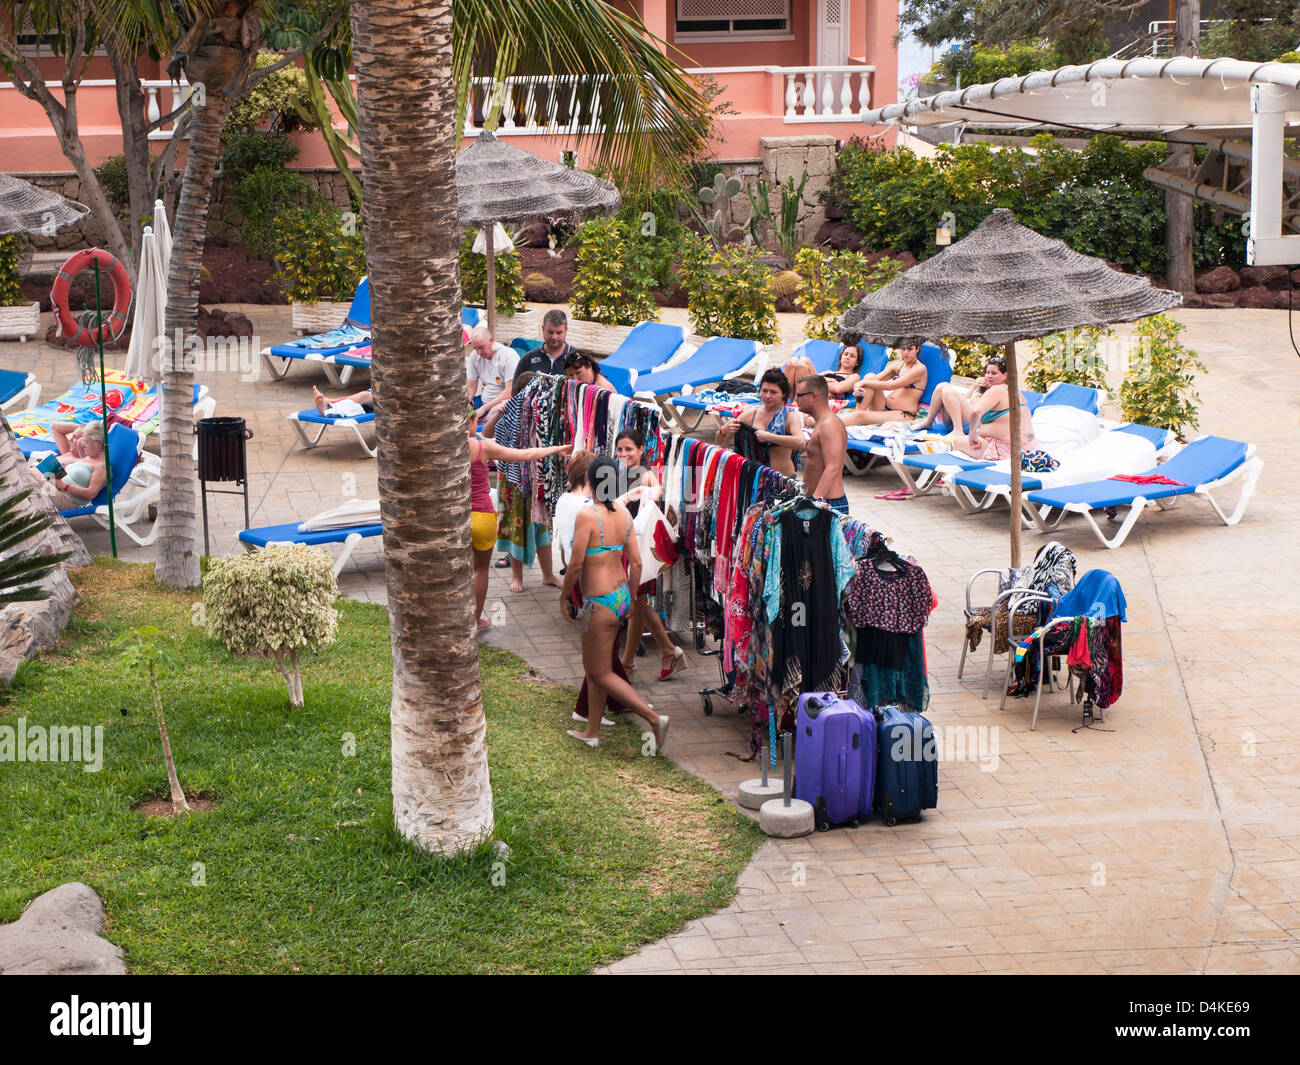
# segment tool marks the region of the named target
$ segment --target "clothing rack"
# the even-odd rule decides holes
[[[831,511],[825,504],[806,497],[801,482],[722,446],[678,433],[666,426],[657,407],[579,382],[538,374],[521,395],[527,397],[527,412],[521,419],[521,447],[574,443],[600,454],[611,454],[615,437],[627,426],[644,432],[646,465],[654,470],[663,488],[662,511],[676,523],[681,548],[690,574],[691,623],[697,654],[718,658],[721,685],[699,690],[705,714],[711,713],[713,696],[735,697],[728,675],[738,676],[725,630],[723,644],[711,651],[705,647],[701,598],[708,593],[700,579],[699,566],[711,575],[712,597],[726,612],[737,607],[731,584],[743,551],[742,534],[754,535],[757,521],[765,522],[762,535],[770,537],[772,517],[790,510],[813,516],[799,521],[814,521],[820,513],[832,532],[827,545],[833,559],[838,632],[856,632],[838,600],[855,565],[865,560],[871,547],[885,540],[866,523]],[[749,709],[766,723],[775,765],[775,710],[792,710],[781,700],[771,701],[772,683],[759,665],[760,680],[753,682],[753,660],[747,660],[747,681],[739,693],[737,710]],[[544,519],[558,495],[553,486],[563,478],[563,459],[556,456],[538,463],[531,479],[525,466],[525,486]],[[836,687],[843,691],[853,659],[842,637]],[[748,594],[747,606],[770,611],[771,583],[764,568],[762,597]]]

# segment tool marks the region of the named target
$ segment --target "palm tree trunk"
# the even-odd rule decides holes
[[[207,88],[204,106],[194,108],[184,178],[175,223],[168,281],[165,335],[170,345],[163,366],[163,390],[160,449],[162,461],[156,581],[174,591],[200,585],[200,556],[194,472],[191,454],[193,437],[192,414],[194,364],[183,343],[180,350],[170,350],[174,338],[182,336],[188,341],[194,334],[198,314],[200,274],[213,175],[220,151],[220,134],[229,106],[228,98]]]
[[[186,165],[175,221],[167,292],[166,335],[169,341],[181,334],[187,342],[195,333],[202,261],[215,167],[219,159],[221,133],[232,101],[237,97],[251,69],[261,41],[258,0],[230,0],[220,18],[199,20],[173,49],[186,57],[192,96]],[[193,363],[183,344],[180,351],[171,351],[164,362],[160,451],[162,460],[156,581],[174,591],[200,585],[200,557],[192,459]]]
[[[465,851],[492,834],[493,814],[472,604],[469,461],[466,431],[464,356],[460,338],[459,234],[454,159],[459,144],[452,67],[452,0],[368,0],[351,8],[360,116],[365,236],[372,300],[374,359],[372,376],[379,447],[379,480],[394,668],[391,719],[394,813],[398,830],[429,851],[446,854]]]

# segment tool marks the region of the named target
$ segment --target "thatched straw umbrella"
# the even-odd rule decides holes
[[[482,228],[486,242],[487,289],[486,298],[489,328],[495,333],[495,271],[493,229],[497,222],[514,222],[536,217],[609,211],[618,208],[620,195],[611,182],[539,157],[501,142],[486,129],[457,155],[456,169],[460,224]]]
[[[0,173],[0,236],[16,233],[52,234],[55,230],[76,222],[89,212],[87,207],[64,198],[58,194],[41,188],[7,174]]]
[[[1020,565],[1021,469],[1019,381],[1014,342],[1075,329],[1136,320],[1170,309],[1182,301],[1176,292],[1154,287],[1145,278],[1116,271],[1101,260],[1076,252],[1061,241],[1047,238],[1019,224],[1009,209],[997,209],[969,235],[865,298],[841,317],[840,335],[847,343],[860,339],[893,347],[925,339],[957,337],[1003,346],[1007,362],[1011,448],[1011,567]]]

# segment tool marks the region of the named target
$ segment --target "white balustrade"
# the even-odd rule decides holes
[[[576,76],[516,75],[499,82],[489,77],[475,78],[469,96],[465,135],[475,135],[489,116],[498,115],[498,132],[506,137],[588,133],[601,129],[602,98],[608,96],[599,84],[586,100]],[[709,75],[725,86],[732,74],[764,75],[784,80],[782,120],[787,124],[804,123],[858,122],[870,106],[873,65],[838,66],[760,66],[686,70],[687,75]],[[178,107],[191,91],[187,81],[142,80],[147,121],[152,124]],[[175,134],[175,118],[149,134],[151,141],[167,141]],[[81,83],[82,90],[112,89],[111,80],[86,80]],[[0,81],[0,93],[11,86]]]
[[[841,66],[777,67],[756,68],[785,79],[784,103],[785,107],[783,118],[786,123],[838,122],[858,122],[871,103],[870,80],[876,68],[866,65]],[[718,79],[725,80],[725,72]]]
[[[467,136],[475,135],[495,112],[499,115],[498,132],[503,135],[519,136],[585,133],[599,128],[601,95],[599,83],[585,102],[580,79],[570,75],[558,76],[512,76],[499,83],[488,77],[475,79],[470,96],[465,132]]]

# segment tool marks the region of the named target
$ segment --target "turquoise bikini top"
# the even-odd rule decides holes
[[[601,546],[587,548],[585,553],[588,555],[593,554],[598,554],[610,551],[621,551],[626,545],[628,539],[630,538],[631,526],[630,521],[624,543],[620,545],[605,545],[603,529],[603,523],[600,518],[599,513],[597,513],[597,520],[600,531]]]

